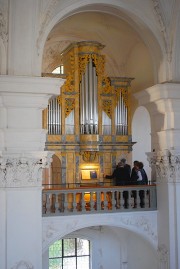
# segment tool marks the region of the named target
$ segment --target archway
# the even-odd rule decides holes
[[[133,146],[132,159],[134,160],[142,161],[144,163],[144,167],[148,176],[148,179],[151,180],[151,170],[148,163],[146,153],[151,151],[151,129],[150,116],[146,108],[141,106],[137,108],[133,116],[132,123],[132,140],[137,143]]]
[[[56,29],[58,25],[75,16],[77,17],[84,14],[86,18],[80,25],[84,25],[88,22],[93,22],[93,20],[89,20],[86,15],[89,11],[94,14],[97,13],[108,16],[112,16],[120,21],[116,24],[116,28],[123,22],[128,24],[131,30],[139,36],[141,41],[145,46],[149,53],[149,57],[151,58],[153,67],[153,71],[149,72],[153,77],[153,82],[151,79],[151,83],[158,81],[158,71],[161,66],[161,70],[163,69],[161,65],[163,55],[163,49],[160,48],[164,46],[161,39],[161,36],[154,32],[153,34],[153,28],[149,29],[150,22],[148,22],[148,18],[145,18],[144,17],[143,11],[139,12],[135,9],[132,11],[128,4],[117,3],[116,1],[111,1],[111,4],[99,4],[95,1],[91,1],[91,4],[86,2],[82,4],[77,3],[67,8],[65,3],[63,7],[60,5],[56,4],[51,11],[48,21],[43,24],[41,29],[39,39],[38,37],[39,57],[41,62],[44,51],[46,41],[52,40],[52,36],[49,35]],[[128,73],[132,70],[128,69],[122,71],[123,66],[127,61],[128,57],[130,56],[132,62],[134,54],[132,48],[128,48],[129,54],[128,56],[125,54],[122,62],[119,67],[115,66],[114,65],[113,70],[117,70],[118,68],[122,76],[126,75],[126,70]],[[73,35],[68,39],[66,35],[63,34],[61,40],[65,43],[72,40],[77,41],[81,41],[82,37],[80,34],[81,30],[77,27],[78,31],[77,32],[73,30]],[[94,36],[95,32],[94,30],[90,35],[88,26],[84,32],[84,33],[88,33],[88,40],[94,40],[102,42],[104,45],[104,35],[101,28],[97,35],[103,39],[99,40]],[[102,26],[104,20],[106,26],[106,33],[108,33],[110,42],[112,39],[111,34],[109,30],[108,19],[105,18],[103,21],[101,18],[99,22]],[[58,43],[59,39],[56,40],[56,45],[51,47],[49,51],[49,55],[47,55],[46,59],[57,50],[56,46],[57,44],[58,50],[60,47]],[[123,43],[125,44],[124,48],[126,48],[130,40],[126,41],[122,37],[121,42],[117,42],[117,40],[111,43],[111,48],[114,44],[119,45]],[[141,80],[144,76],[144,70],[147,66],[148,62],[142,66],[142,72],[137,69],[136,77],[141,73]],[[136,57],[136,65],[146,57],[142,56]],[[116,59],[122,60],[118,55],[113,59],[113,63]],[[141,87],[147,88],[147,85],[141,85]],[[140,88],[140,84],[136,89],[139,90]],[[137,52],[139,48],[139,44],[137,45]],[[140,51],[143,52],[144,48],[141,48]],[[112,48],[113,52],[118,51]],[[83,40],[87,40],[87,38],[83,37]],[[139,43],[134,42],[135,46]],[[122,33],[128,33],[128,30]],[[107,57],[112,58],[109,54]],[[115,38],[118,38],[118,33]],[[142,16],[144,19],[142,22]],[[64,29],[68,29],[66,26]],[[119,30],[119,34],[122,32]],[[120,52],[123,49],[119,49]]]

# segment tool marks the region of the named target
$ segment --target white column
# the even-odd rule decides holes
[[[139,105],[145,106],[150,113],[152,129],[152,148],[156,151],[148,154],[150,164],[155,171],[156,169],[157,189],[158,225],[158,240],[159,268],[168,269],[180,268],[180,234],[179,230],[180,224],[180,170],[180,112],[180,84],[176,83],[166,83],[160,84],[147,89],[142,93],[138,93],[136,96],[139,101]]]
[[[46,135],[47,131],[42,129],[42,110],[47,106],[49,98],[53,95],[57,95],[62,84],[63,80],[58,79],[46,78],[12,77],[0,76],[0,215],[0,268],[9,268],[7,269],[21,268],[42,269],[42,215],[41,211],[42,203],[41,199],[42,195],[42,169],[50,165],[52,153],[44,151]]]

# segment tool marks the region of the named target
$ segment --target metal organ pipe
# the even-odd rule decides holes
[[[98,124],[97,126],[98,122],[97,107],[98,104],[97,99],[97,83],[98,83],[97,79],[96,70],[94,66],[93,69],[93,90],[94,88],[93,96],[93,100],[94,108],[93,112],[94,116],[94,121],[93,123],[95,127],[95,134],[99,133],[98,132]]]
[[[120,93],[119,98],[116,109],[116,133],[120,135],[126,135],[128,134],[128,130],[127,126],[128,122],[128,109],[124,102],[122,93]]]
[[[61,132],[61,111],[60,106],[57,99],[55,98],[51,100],[48,105],[48,115],[47,119],[48,123],[48,133],[51,134],[60,134]]]
[[[93,134],[97,133],[97,124],[98,120],[97,113],[97,79],[95,67],[93,66],[93,62],[91,58],[88,64],[87,63],[85,74],[82,75],[82,78],[80,88],[81,95],[80,100],[81,104],[80,105],[80,118],[81,122],[80,123],[81,129],[81,133],[86,134]]]

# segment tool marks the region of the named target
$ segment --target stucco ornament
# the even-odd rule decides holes
[[[6,44],[8,40],[7,25],[7,20],[5,18],[4,13],[0,8],[0,37],[2,38],[4,45]]]
[[[42,154],[37,153],[31,154],[12,154],[6,155],[8,154],[2,155],[0,157],[0,187],[12,187],[37,186],[41,186],[42,173],[42,169],[48,167],[49,167],[50,163],[51,163],[52,159],[51,160],[52,153],[46,153],[42,152]]]
[[[167,24],[168,22],[167,18],[169,15],[169,13],[171,17],[169,18],[170,22],[174,13],[172,12],[168,12],[168,14],[163,10],[163,6],[161,5],[161,1],[159,0],[152,0],[155,14],[159,24],[160,31],[161,31],[165,46],[165,50],[167,57],[168,62],[170,63],[172,60],[172,45],[169,28]],[[175,1],[173,0],[169,2],[171,2],[171,4],[169,4],[169,11],[170,9],[174,10],[175,6]],[[167,3],[169,3],[168,0]],[[166,17],[166,21],[165,19]],[[165,13],[167,14],[164,14]]]
[[[41,43],[43,35],[44,35],[45,30],[52,18],[53,14],[54,11],[58,2],[58,0],[49,0],[47,5],[42,11],[41,9],[40,20],[40,26],[39,35],[37,40],[37,44],[38,54],[39,54],[40,43]]]
[[[168,255],[169,255],[167,247],[163,244],[162,244],[160,245],[159,245],[158,249],[158,253],[159,261],[160,269],[168,269]]]
[[[20,261],[17,263],[12,267],[10,268],[13,269],[34,269],[34,267],[30,262],[24,261]]]
[[[150,166],[156,170],[156,173],[157,181],[162,182],[162,181],[167,182],[180,182],[180,153],[179,151],[169,150],[166,150],[162,151],[158,151],[156,154],[155,152],[147,154]]]

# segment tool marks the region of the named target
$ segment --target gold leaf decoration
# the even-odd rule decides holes
[[[62,98],[60,94],[57,98],[58,103],[60,106],[62,102]]]
[[[73,98],[65,98],[65,117],[67,117],[72,111],[73,109],[74,111],[75,105],[75,99]]]
[[[103,110],[111,120],[112,117],[112,101],[110,100],[103,100]]]
[[[97,153],[98,152],[92,151],[86,151],[82,153],[82,157],[85,162],[93,162],[95,160]]]

